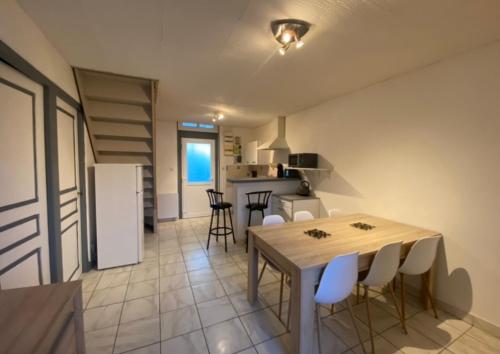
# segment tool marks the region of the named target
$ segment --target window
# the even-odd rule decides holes
[[[211,144],[207,143],[187,143],[186,149],[187,171],[187,182],[191,184],[211,183],[212,179],[212,159]]]
[[[183,122],[180,124],[184,127],[192,128],[196,128],[198,125],[197,123],[191,122]]]
[[[189,131],[210,132],[218,133],[218,126],[214,124],[210,123],[202,123],[192,122],[186,121],[188,122],[178,122],[178,130]]]

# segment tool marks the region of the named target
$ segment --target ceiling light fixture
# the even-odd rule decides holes
[[[311,24],[305,21],[294,19],[282,19],[282,20],[271,21],[271,29],[274,36],[277,42],[281,44],[279,51],[280,55],[285,55],[290,46],[294,44],[296,48],[301,48],[304,44],[302,37],[307,33],[311,25]]]
[[[225,116],[224,115],[222,112],[216,111],[211,114],[212,118],[212,122],[216,122],[216,121],[224,119]]]

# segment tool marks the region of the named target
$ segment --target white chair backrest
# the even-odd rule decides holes
[[[341,215],[341,213],[340,209],[334,208],[329,210],[328,211],[328,215],[330,218],[335,217]]]
[[[279,215],[267,215],[269,216],[265,216],[263,220],[262,225],[269,225],[280,224],[285,223],[285,220]]]
[[[436,256],[437,248],[441,236],[435,236],[418,240],[412,247],[407,256],[402,266],[400,267],[399,272],[409,275],[416,275],[426,273],[431,267],[433,263]]]
[[[313,220],[314,218],[314,216],[308,211],[299,211],[294,213],[294,221],[300,221]]]
[[[337,256],[330,261],[323,272],[315,297],[315,302],[322,304],[335,304],[345,299],[350,295],[358,277],[358,252],[354,253]]]
[[[387,244],[382,247],[375,256],[367,276],[361,283],[370,286],[383,286],[389,283],[395,276],[399,267],[401,248],[402,242],[397,242],[395,243]]]

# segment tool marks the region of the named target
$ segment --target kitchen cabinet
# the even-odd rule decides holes
[[[244,145],[242,153],[242,163],[247,165],[258,164],[258,152],[257,148],[258,144],[258,141],[253,141]]]
[[[272,199],[272,214],[280,215],[287,221],[293,221],[293,216],[295,212],[302,211],[309,211],[315,218],[319,218],[320,214],[320,199],[316,197],[312,196],[303,196],[295,195],[289,194],[291,195],[274,195]]]

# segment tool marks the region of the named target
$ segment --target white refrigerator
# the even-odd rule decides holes
[[[94,168],[95,174],[95,185],[97,256],[97,268],[101,269],[139,263],[143,259],[144,237],[143,185],[143,166],[136,164],[96,164]]]

